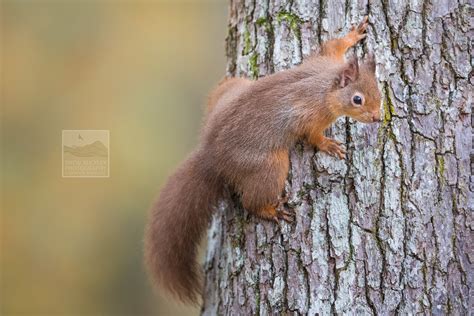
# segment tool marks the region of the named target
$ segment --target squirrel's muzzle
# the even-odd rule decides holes
[[[378,122],[382,121],[381,120],[381,116],[379,112],[373,112],[371,116],[372,120],[373,123]]]

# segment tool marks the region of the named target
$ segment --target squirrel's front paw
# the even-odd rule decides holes
[[[357,26],[353,25],[350,30],[350,32],[347,36],[352,40],[354,44],[360,41],[366,37],[366,32],[368,25],[368,16],[365,16],[363,19]]]
[[[329,154],[337,157],[341,159],[345,159],[346,150],[341,145],[342,143],[336,140],[326,138],[322,143],[318,145],[318,149]]]

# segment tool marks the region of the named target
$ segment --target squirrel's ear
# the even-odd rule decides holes
[[[371,72],[375,73],[376,67],[375,59],[373,53],[369,53],[367,57],[366,58],[364,63]]]
[[[339,84],[341,88],[345,87],[346,86],[350,83],[355,81],[357,79],[359,72],[358,61],[356,57],[352,57],[346,64],[344,68],[341,72],[339,76]]]

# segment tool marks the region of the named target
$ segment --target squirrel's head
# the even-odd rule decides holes
[[[345,115],[362,122],[366,123],[379,122],[381,115],[380,110],[381,96],[377,84],[375,74],[375,62],[373,56],[369,54],[369,57],[359,66],[356,56],[354,57],[345,64],[339,73],[334,83],[334,90],[328,96],[332,113],[336,116],[341,116]]]

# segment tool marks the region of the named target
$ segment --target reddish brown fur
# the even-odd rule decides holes
[[[199,148],[181,165],[162,190],[159,198],[152,210],[145,240],[145,253],[147,265],[155,281],[186,302],[196,302],[201,289],[200,276],[195,260],[197,246],[211,217],[211,209],[221,194],[222,186],[228,185],[241,196],[242,205],[250,212],[264,219],[289,219],[289,214],[275,209],[283,189],[289,166],[288,152],[298,139],[305,137],[320,150],[343,157],[344,151],[337,142],[323,136],[323,131],[341,115],[347,115],[364,122],[372,121],[380,117],[380,96],[374,75],[375,67],[373,60],[369,60],[359,68],[355,58],[346,63],[342,60],[346,50],[363,38],[368,21],[364,21],[344,38],[325,43],[321,54],[312,56],[296,68],[280,72],[255,81],[240,78],[224,79],[209,97],[207,118],[204,124]],[[355,107],[351,100],[355,92],[361,93],[365,101],[363,105]]]
[[[223,78],[219,83],[215,89],[210,93],[208,97],[207,108],[207,113],[211,112],[219,100],[221,102],[225,102],[226,97],[230,97],[237,92],[243,89],[247,84],[251,83],[251,81],[247,79],[243,78]]]
[[[174,173],[163,188],[158,199],[152,208],[146,232],[145,245],[145,261],[155,282],[164,287],[183,302],[196,303],[200,291],[201,275],[196,260],[197,247],[208,224],[212,214],[211,205],[215,204],[223,186],[210,168],[206,168],[209,164],[208,157],[201,149],[197,149]]]

